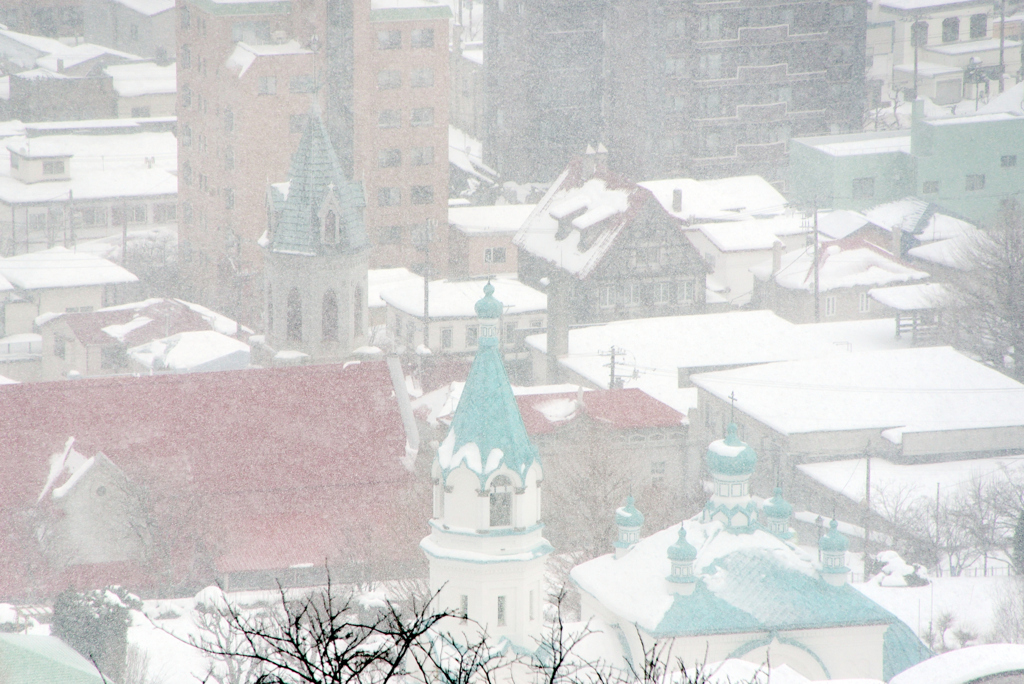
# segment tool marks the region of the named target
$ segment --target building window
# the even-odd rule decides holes
[[[43,161],[43,171],[44,175],[59,175],[65,173],[65,163],[61,159],[56,161]]]
[[[923,183],[922,190],[923,194],[933,194],[939,192],[939,181],[926,181]]]
[[[276,95],[277,87],[276,76],[260,76],[258,83],[258,93],[261,95]]]
[[[131,118],[147,118],[151,116],[150,111],[151,111],[149,106],[142,106],[138,107],[132,107],[131,112]]]
[[[286,337],[288,341],[302,342],[302,309],[301,294],[297,288],[293,288],[288,292],[287,305],[287,326]]]
[[[610,285],[609,285],[599,287],[599,305],[603,308],[610,308],[614,307],[616,302],[615,291],[615,287]]]
[[[191,107],[192,99],[192,93],[191,89],[188,85],[184,85],[181,90],[181,104],[183,108],[187,108]]]
[[[294,114],[289,116],[289,133],[295,135],[300,135],[304,132],[307,122],[308,114]]]
[[[413,108],[409,125],[420,127],[427,126],[433,126],[434,120],[434,109],[431,107],[427,107],[423,108]]]
[[[362,316],[363,310],[363,291],[361,287],[357,286],[354,291],[353,298],[353,331],[355,335],[363,335],[363,320]]]
[[[506,614],[506,596],[497,596],[497,626],[501,627],[506,626],[507,619]]]
[[[636,282],[628,282],[623,285],[623,303],[628,306],[636,305],[640,303],[640,284]]]
[[[234,128],[234,120],[233,111],[230,109],[226,109],[224,113],[224,128],[225,132],[232,132]]]
[[[183,147],[190,147],[192,143],[192,133],[191,128],[187,123],[182,127],[181,136],[181,143]]]
[[[433,146],[425,146],[423,147],[413,147],[411,150],[412,164],[415,166],[432,165],[434,162],[434,150]]]
[[[154,205],[153,210],[153,219],[155,223],[164,223],[176,221],[176,204],[172,203],[163,203]]]
[[[698,65],[700,76],[705,79],[716,79],[721,78],[722,72],[722,57],[721,53],[704,53],[699,56]]]
[[[224,156],[224,165],[226,170],[230,170],[234,169],[235,164],[235,160],[234,156],[233,147],[229,145],[230,146],[226,146]]]
[[[478,326],[467,326],[466,330],[465,343],[466,347],[469,348],[477,346],[478,336]]]
[[[875,180],[872,176],[868,178],[861,178],[853,179],[852,184],[852,195],[853,199],[864,199],[874,197],[874,191]]]
[[[410,84],[412,88],[432,87],[434,84],[434,70],[431,68],[420,68],[418,69],[412,69],[410,76]]]
[[[943,20],[942,25],[942,39],[943,43],[955,42],[959,40],[960,28],[959,18],[955,17],[950,17]]]
[[[672,296],[672,283],[668,282],[659,282],[655,284],[655,304],[667,304],[671,302]]]
[[[103,226],[107,225],[106,209],[103,207],[92,207],[82,209],[81,214],[83,224],[87,226]],[[171,207],[176,206],[172,204]]]
[[[123,225],[127,220],[127,223],[146,223],[146,205],[128,205],[116,206],[112,208],[112,223],[115,225]]]
[[[411,48],[434,48],[434,29],[430,28],[412,29],[411,36]]]
[[[378,117],[378,128],[394,128],[401,127],[401,110],[389,110],[380,110]]]
[[[1013,167],[1017,166],[1017,155],[1005,155],[1001,157],[1001,167]]]
[[[386,168],[397,167],[401,165],[401,149],[385,149],[378,152],[378,163],[380,168]]]
[[[181,29],[186,30],[190,29],[190,13],[188,7],[180,7],[179,10],[180,19],[180,23]]]
[[[402,240],[402,226],[387,226],[381,229],[379,241],[380,244],[401,244]]]
[[[53,346],[53,355],[61,359],[66,359],[66,339],[59,335],[55,335]]]
[[[835,316],[836,312],[836,296],[825,296],[825,316],[828,317]]]
[[[323,241],[327,244],[337,244],[339,239],[336,216],[333,211],[328,211],[324,221]]]
[[[967,174],[965,180],[965,189],[968,191],[976,191],[984,189],[985,185],[985,175],[981,174]]]
[[[234,196],[232,188],[224,188],[223,192],[225,203],[225,209],[230,210],[234,208]]]
[[[441,345],[442,349],[451,349],[453,345],[453,331],[451,327],[447,328],[443,328],[441,331]]]
[[[179,59],[180,65],[183,70],[187,70],[191,68],[191,55],[190,46],[186,45],[183,45],[180,50]]]
[[[859,313],[866,313],[870,312],[870,308],[871,300],[867,293],[859,293]]]
[[[929,26],[927,22],[921,21],[916,21],[911,28],[911,43],[913,47],[922,47],[928,45],[928,34]]]
[[[187,201],[182,203],[183,210],[182,213],[182,220],[185,225],[191,225],[193,220],[193,209],[191,203]]]
[[[510,322],[505,324],[505,344],[513,344],[515,335],[517,328],[517,324],[514,322]]]
[[[329,290],[323,295],[322,310],[322,337],[323,341],[337,341],[338,337],[338,308],[335,294],[333,290]]]
[[[410,194],[411,203],[417,205],[432,204],[434,201],[434,192],[432,186],[412,186]]]
[[[402,43],[401,31],[397,30],[383,30],[377,32],[377,45],[379,50],[401,49]]]
[[[490,490],[489,523],[491,527],[504,527],[512,525],[512,483],[506,476],[498,475],[492,482]]]
[[[970,18],[970,40],[978,40],[985,39],[988,33],[987,26],[987,15],[982,13],[973,15]]]
[[[543,320],[541,319],[532,319],[530,322],[530,327],[533,328],[542,328],[543,326]]]
[[[396,187],[383,187],[378,189],[378,206],[399,206],[401,203],[401,189]]]
[[[505,263],[506,259],[506,249],[503,247],[485,248],[484,259],[485,263]]]
[[[301,74],[303,75],[292,76],[289,80],[289,91],[292,93],[310,93],[314,92],[314,80],[312,74]]]
[[[377,85],[379,90],[396,89],[401,87],[401,70],[382,70],[378,72],[377,79]]]

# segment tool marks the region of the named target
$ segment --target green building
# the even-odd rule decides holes
[[[860,210],[908,196],[915,196],[939,206],[946,213],[963,217],[984,226],[994,219],[1003,201],[1020,197],[1024,189],[1024,117],[1005,112],[939,119],[923,119],[923,100],[915,103],[911,130],[801,138],[790,140],[789,197],[797,206]]]

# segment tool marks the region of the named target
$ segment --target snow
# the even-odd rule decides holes
[[[373,308],[384,308],[386,304],[380,295],[384,291],[398,285],[404,285],[417,286],[422,292],[423,282],[423,277],[415,274],[406,268],[392,268],[388,269],[369,269],[367,276],[367,291],[368,307]]]
[[[16,384],[20,384],[20,381],[14,380],[5,376],[0,375],[0,386],[5,385]]]
[[[695,227],[722,252],[739,251],[771,250],[774,244],[779,241],[776,235],[758,221],[742,221],[744,222],[703,224]]]
[[[115,0],[126,7],[146,16],[153,16],[174,8],[174,0]]]
[[[283,350],[276,352],[274,359],[278,361],[292,362],[293,361],[303,361],[309,358],[309,354],[295,350]]]
[[[690,376],[693,383],[727,402],[732,391],[737,395],[736,408],[782,434],[792,434],[839,430],[899,428],[902,433],[993,428],[1024,425],[1024,386],[946,346],[859,352],[761,365]]]
[[[879,286],[928,278],[929,274],[903,265],[879,248],[862,241],[843,245],[836,243],[826,243],[819,248],[818,282],[821,293],[836,289],[862,286]],[[773,274],[771,259],[750,268],[751,272],[763,282],[772,277],[778,285],[788,289],[814,291],[814,248],[810,246],[802,250],[783,255],[779,271]]]
[[[933,78],[946,75],[963,73],[963,69],[959,68],[927,61],[919,60],[917,66],[918,73],[919,77],[928,78]],[[897,65],[892,69],[896,72],[907,74],[914,74],[914,64],[904,64],[902,65]]]
[[[925,661],[893,677],[889,684],[961,684],[978,681],[1003,673],[1019,673],[1024,670],[1024,645],[1014,644],[988,644],[964,648],[943,653]]]
[[[958,56],[991,51],[996,51],[1000,49],[1001,41],[997,38],[985,39],[987,40],[964,41],[935,45],[929,45],[927,49],[932,52],[939,54],[951,56]],[[1022,42],[1007,38],[1002,46],[1007,52],[1019,52]]]
[[[102,328],[103,332],[116,339],[123,342],[125,336],[134,331],[150,323],[154,319],[144,316],[139,316],[134,318],[127,323],[110,325]]]
[[[846,156],[872,154],[901,153],[910,155],[911,149],[911,138],[909,134],[902,136],[873,136],[869,134],[852,134],[848,139],[832,142],[823,142],[813,145],[816,149],[833,156]]]
[[[89,457],[72,471],[70,471],[70,475],[64,483],[52,491],[53,498],[58,499],[62,498],[69,493],[76,483],[88,472],[95,462],[95,457]],[[65,470],[70,466],[70,460],[66,465]],[[81,456],[76,451],[76,455]]]
[[[549,401],[540,403],[533,407],[542,414],[546,420],[552,423],[564,422],[574,418],[579,407],[578,403],[575,399],[561,398],[557,398]]]
[[[917,284],[870,289],[868,295],[883,305],[902,311],[930,310],[941,307],[947,296],[947,292],[944,285],[940,283],[917,283]]]
[[[122,97],[134,97],[155,94],[176,94],[176,65],[172,63],[162,66],[152,62],[131,63],[133,64],[112,65],[105,68],[104,72],[112,77],[114,90]]]
[[[877,554],[877,560],[883,563],[883,567],[876,578],[878,585],[885,587],[904,587],[909,586],[906,577],[910,575],[916,575],[923,580],[927,580],[927,574],[921,566],[916,567],[905,562],[896,551],[886,550]]]
[[[897,464],[882,458],[873,458],[871,463],[872,507],[881,514],[885,513],[886,500],[897,496],[908,501],[919,498],[934,498],[937,486],[941,489],[942,496],[952,496],[970,489],[972,483],[979,481],[1006,481],[1024,474],[1024,455],[1007,456],[911,465]],[[798,469],[813,480],[859,504],[863,503],[865,495],[866,459],[845,460],[798,465]]]
[[[1003,112],[1012,114],[1018,116],[1024,116],[1024,83],[1019,83],[1011,87],[1006,88],[1005,92],[997,95],[991,99],[988,103],[977,110],[977,114],[986,114]]]
[[[239,333],[239,327],[238,323],[228,318],[201,305],[178,299],[180,300],[176,300],[204,318],[214,331],[226,336],[233,336]],[[243,326],[244,331],[248,329]]]
[[[430,315],[431,319],[444,318],[476,318],[475,305],[482,297],[484,283],[478,280],[462,281],[430,281]],[[506,279],[492,280],[495,290],[494,295],[505,307],[505,315],[547,311],[547,296],[516,280]],[[404,313],[417,317],[423,317],[424,294],[422,282],[409,281],[381,290],[380,296],[387,304]]]
[[[818,229],[819,233],[833,239],[841,239],[847,237],[856,231],[870,224],[870,220],[862,213],[850,210],[834,210],[832,211],[819,211],[818,216]]]
[[[430,535],[420,541],[420,548],[430,556],[452,560],[480,563],[495,562],[497,557],[501,562],[522,562],[534,559],[540,549],[516,553],[503,554],[498,556],[492,553],[483,553],[467,550],[454,549],[442,546],[436,543]]]
[[[238,42],[234,50],[225,62],[225,66],[232,71],[236,71],[238,78],[242,78],[258,57],[286,55],[309,55],[313,54],[309,49],[303,48],[299,42],[293,39],[280,44],[267,44],[253,45],[243,42]]]
[[[128,355],[143,366],[152,370],[192,371],[213,370],[243,369],[249,366],[250,350],[249,345],[214,330],[185,332],[146,343],[128,350]]]
[[[57,50],[36,59],[36,65],[55,74],[61,71],[59,59],[65,69],[70,68],[96,58],[104,56],[110,56],[130,61],[141,61],[141,57],[129,53],[123,52],[92,43],[83,43],[73,46],[62,45],[62,49]]]
[[[537,206],[532,204],[518,205],[505,204],[494,206],[473,206],[448,208],[448,223],[467,235],[490,235],[504,233],[514,233],[518,230]]]
[[[973,242],[972,238],[965,236],[932,242],[909,249],[907,254],[916,259],[953,269],[965,270],[969,267]]]

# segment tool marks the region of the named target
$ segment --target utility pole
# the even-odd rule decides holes
[[[423,245],[425,254],[424,277],[424,313],[423,317],[424,333],[424,346],[429,348],[429,288],[430,266],[430,252],[429,248],[430,240],[430,225],[428,221],[424,227],[424,236]]]
[[[814,231],[813,255],[814,263],[814,308],[815,322],[820,324],[820,301],[819,262],[819,238],[818,215],[818,204],[815,200],[814,209],[814,223],[813,227]]]
[[[609,365],[610,369],[609,384],[609,389],[616,389],[619,387],[618,383],[618,379],[616,375],[616,356],[624,354],[625,350],[617,348],[613,345],[608,352],[597,352],[601,356],[610,356],[610,361]]]
[[[1004,93],[1004,76],[1005,64],[1004,59],[1005,37],[1005,0],[1001,0],[1000,5],[1000,36],[999,59],[999,92]]]
[[[916,100],[918,92],[918,66],[919,58],[918,51],[920,40],[920,16],[916,14],[911,29],[911,35],[914,52],[913,92],[913,99]]]

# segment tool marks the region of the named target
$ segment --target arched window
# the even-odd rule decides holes
[[[928,45],[928,34],[929,26],[927,22],[922,21],[918,21],[911,25],[911,44],[915,47],[922,47]]]
[[[955,17],[950,17],[943,20],[942,25],[942,39],[943,43],[955,42],[959,40],[960,28],[959,18]]]
[[[357,336],[362,334],[363,322],[362,315],[363,309],[362,305],[363,301],[363,292],[361,288],[357,286],[354,293],[353,312],[353,334]]]
[[[324,341],[337,341],[338,337],[338,307],[336,297],[333,290],[328,290],[324,295],[322,305],[322,337]]]
[[[287,302],[287,340],[302,342],[302,305],[300,291],[296,288],[292,288],[289,292]]]
[[[335,215],[333,211],[328,211],[324,223],[324,244],[338,244],[338,239],[337,224]]]
[[[272,287],[268,285],[267,292],[267,312],[266,329],[268,333],[273,334],[274,316],[274,307],[273,302]]]
[[[497,527],[512,526],[512,483],[506,476],[498,476],[492,481],[490,495],[490,527]]]

